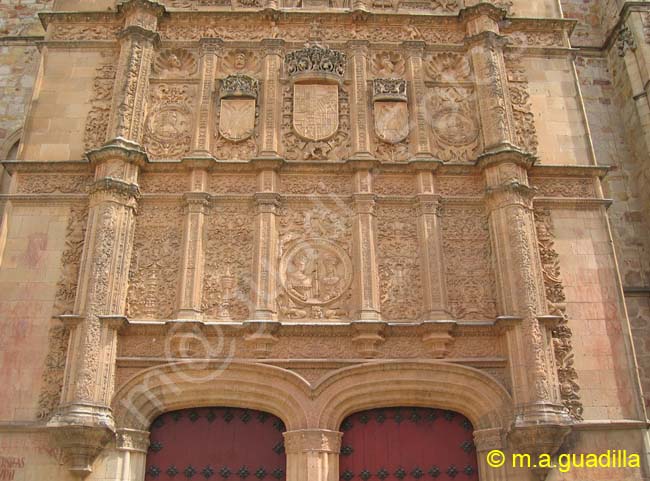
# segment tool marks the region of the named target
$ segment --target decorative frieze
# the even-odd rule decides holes
[[[116,72],[114,64],[108,64],[100,66],[96,70],[96,76],[93,85],[93,96],[90,102],[91,106],[87,116],[84,134],[84,148],[87,150],[100,147],[107,139],[107,131]]]

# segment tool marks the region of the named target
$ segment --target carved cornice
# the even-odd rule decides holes
[[[158,18],[162,17],[166,11],[165,6],[158,2],[153,0],[126,0],[118,3],[117,7],[117,11],[119,14],[128,15],[134,11],[140,10],[148,13]]]
[[[507,163],[515,164],[527,170],[531,170],[537,159],[533,154],[520,150],[513,146],[505,146],[498,150],[483,153],[477,158],[476,165],[482,170],[502,164]]]
[[[150,433],[146,431],[142,431],[130,429],[121,429],[117,431],[117,438],[116,443],[117,449],[129,451],[134,451],[143,453],[147,453],[150,442]]]
[[[106,327],[109,329],[118,331],[118,332],[124,328],[128,325],[128,321],[127,317],[119,315],[107,315],[103,316],[98,316],[101,325]]]
[[[481,17],[486,17],[495,22],[499,22],[506,18],[507,14],[507,10],[493,4],[491,3],[484,2],[461,9],[458,15],[461,21],[466,22]]]
[[[118,159],[131,164],[142,166],[149,161],[146,153],[140,145],[121,139],[117,139],[99,148],[88,151],[86,155],[92,165],[96,165],[103,162],[112,161]]]

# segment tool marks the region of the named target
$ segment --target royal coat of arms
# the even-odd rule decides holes
[[[240,142],[249,138],[253,135],[255,127],[256,111],[256,100],[258,89],[258,81],[252,78],[244,75],[233,75],[223,79],[220,95],[221,99],[220,103],[218,131],[221,136],[230,141],[235,142]]]
[[[387,143],[394,144],[400,143],[408,137],[409,133],[409,115],[406,92],[406,82],[403,80],[389,79],[376,79],[373,84],[373,106],[375,133],[381,140]]]
[[[316,141],[328,139],[338,131],[339,125],[339,107],[338,86],[334,84],[294,84],[293,111],[293,126],[297,134],[306,139]]]

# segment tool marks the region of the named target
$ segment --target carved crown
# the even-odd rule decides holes
[[[394,100],[405,101],[407,100],[406,85],[406,81],[401,79],[388,79],[381,78],[373,80],[373,100]]]
[[[246,75],[236,74],[224,78],[221,83],[220,94],[220,98],[231,97],[242,97],[257,98],[259,85],[258,80]]]
[[[345,53],[316,45],[312,45],[300,50],[294,51],[287,54],[285,61],[287,72],[294,77],[309,75],[323,75],[340,79],[344,76],[347,58]]]

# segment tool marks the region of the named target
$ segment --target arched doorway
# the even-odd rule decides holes
[[[282,434],[285,430],[284,423],[277,417],[267,413],[248,409],[215,407],[178,410],[166,413],[156,418],[151,427],[150,446],[147,458],[145,480],[150,481],[160,481],[189,479],[223,481],[283,481],[286,476],[286,459]]]
[[[451,411],[427,408],[402,407],[375,409],[359,412],[347,417],[340,426],[343,433],[340,461],[340,480],[345,481],[413,481],[426,480],[445,481],[449,480],[478,481],[477,457],[473,441],[473,426],[465,416]]]

